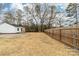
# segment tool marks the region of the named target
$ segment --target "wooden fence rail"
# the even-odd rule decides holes
[[[44,32],[53,38],[62,42],[73,47],[77,49],[79,49],[79,28],[51,28],[53,29],[48,29],[44,31]]]

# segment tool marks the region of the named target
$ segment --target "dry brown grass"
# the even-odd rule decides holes
[[[17,34],[12,34],[0,35],[0,55],[7,55],[12,56],[10,55],[17,56],[15,55],[21,56],[19,55],[23,56],[27,55],[34,56],[40,55],[41,56],[64,56],[65,55],[70,56],[71,55],[72,56],[79,55],[79,51],[71,48],[58,41],[57,41],[54,39],[53,39],[47,35],[43,33],[40,33],[33,32],[29,33]]]

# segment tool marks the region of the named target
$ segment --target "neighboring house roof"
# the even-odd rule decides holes
[[[5,22],[1,23],[0,24],[0,25],[5,23],[11,25],[15,27],[24,27],[21,25],[12,24]]]

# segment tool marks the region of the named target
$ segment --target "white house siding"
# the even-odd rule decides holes
[[[22,28],[22,32],[25,32],[25,28],[23,26]]]
[[[13,26],[6,23],[4,23],[0,25],[0,33],[18,33],[16,29],[17,29],[17,28]]]
[[[16,30],[19,34],[21,32],[21,28],[19,27],[17,27]]]

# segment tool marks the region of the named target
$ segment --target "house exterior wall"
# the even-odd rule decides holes
[[[21,29],[22,32],[25,32],[25,28],[23,26]]]
[[[16,30],[19,34],[21,31],[21,27],[17,27]]]
[[[22,30],[18,31],[17,32],[17,27],[15,27],[6,23],[5,23],[1,25],[0,26],[0,33],[20,33],[21,31]],[[18,28],[19,28],[19,27],[18,26]]]

